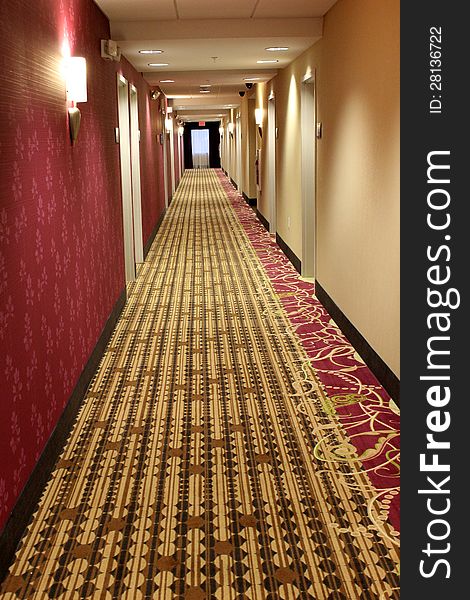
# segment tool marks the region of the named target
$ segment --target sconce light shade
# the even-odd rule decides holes
[[[234,131],[234,124],[233,122],[229,122],[228,125],[228,129],[229,133],[233,135]]]
[[[178,133],[180,137],[183,136],[184,132],[184,126],[180,125],[178,128]]]
[[[172,122],[171,118],[166,118],[165,121],[165,128],[168,133],[170,133],[172,130]]]
[[[81,114],[80,110],[76,107],[68,108],[69,120],[69,124],[70,134],[72,145],[76,141],[80,127],[81,119]]]
[[[223,137],[224,131],[224,129],[221,125],[219,128],[219,133],[221,137]]]
[[[255,121],[256,125],[261,126],[263,121],[263,109],[261,108],[256,108],[255,111]]]
[[[161,94],[161,92],[157,90],[151,90],[150,93],[150,98],[153,100],[157,100]]]
[[[66,88],[67,100],[76,103],[87,101],[87,90],[86,59],[82,57],[70,57],[66,59]]]

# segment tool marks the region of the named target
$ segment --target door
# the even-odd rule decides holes
[[[315,75],[303,80],[301,94],[301,173],[302,197],[302,276],[309,278],[314,278],[315,274],[316,220],[316,131],[315,84]]]
[[[130,129],[131,151],[131,166],[132,186],[134,247],[135,263],[143,263],[144,259],[143,254],[142,212],[141,199],[140,149],[140,135],[138,113],[138,99],[137,90],[132,84],[130,87]]]
[[[121,182],[123,214],[124,253],[125,263],[125,272],[126,282],[132,282],[135,278],[135,264],[133,222],[132,188],[131,165],[130,140],[128,87],[128,81],[121,75],[117,74],[118,98],[119,139],[120,153]]]
[[[266,191],[269,210],[269,230],[272,235],[276,233],[276,147],[275,130],[276,126],[275,111],[275,100],[273,96],[268,102],[267,143],[267,159],[266,163],[267,171],[267,177],[266,181],[267,187]]]
[[[236,157],[237,165],[236,163],[237,183],[237,188],[240,194],[242,193],[243,164],[242,161],[242,141],[241,118],[240,113],[237,113],[236,122]]]

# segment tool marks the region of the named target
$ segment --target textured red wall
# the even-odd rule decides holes
[[[109,22],[91,0],[2,0],[0,4],[0,455],[0,525],[1,529],[74,388],[83,369],[124,286],[124,262],[120,189],[119,149],[114,140],[114,128],[117,124],[116,73],[121,65],[100,58],[100,40],[109,38]],[[142,171],[144,244],[155,224],[164,204],[158,152],[154,131],[157,108],[149,107],[146,85],[130,65],[125,65],[141,93]],[[69,142],[64,83],[61,71],[62,53],[69,46],[72,55],[86,56],[88,72],[88,102],[81,104],[82,122],[79,137],[74,147]]]

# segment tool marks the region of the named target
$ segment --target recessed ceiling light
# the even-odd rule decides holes
[[[210,90],[202,89],[201,88],[200,93],[211,93]]]
[[[277,63],[280,61],[277,59],[273,59],[275,60],[258,60],[257,63],[260,64]]]
[[[140,50],[139,53],[142,54],[162,54],[163,52],[163,50]]]
[[[211,84],[200,84],[200,87],[203,88],[208,88],[212,87]]]
[[[251,77],[247,78],[243,78],[243,81],[257,81],[261,79],[260,77]]]
[[[269,47],[265,48],[265,50],[273,52],[280,51],[285,51],[289,50],[289,47]]]
[[[169,66],[169,64],[167,63],[148,63],[148,66],[153,67],[160,67]]]
[[[165,80],[160,80],[160,83],[173,83],[176,81],[171,79],[167,79]]]

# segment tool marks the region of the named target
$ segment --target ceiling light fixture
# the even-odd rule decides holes
[[[176,81],[171,79],[167,79],[165,80],[160,80],[160,83],[173,83]]]
[[[167,63],[148,63],[148,66],[153,67],[160,67],[169,66],[169,64]]]
[[[200,87],[203,88],[209,88],[213,86],[210,84],[200,84]]]
[[[257,63],[260,64],[266,64],[277,63],[280,61],[277,59],[273,59],[275,60],[258,60]]]
[[[201,93],[210,93],[210,90],[205,89],[201,89],[200,92]]]
[[[142,54],[148,55],[157,54],[161,54],[165,51],[161,50],[140,50],[139,53]]]
[[[273,52],[280,51],[285,51],[289,50],[289,47],[269,47],[265,48],[265,50]]]
[[[261,79],[260,77],[251,77],[247,78],[243,78],[243,81],[257,81]]]

